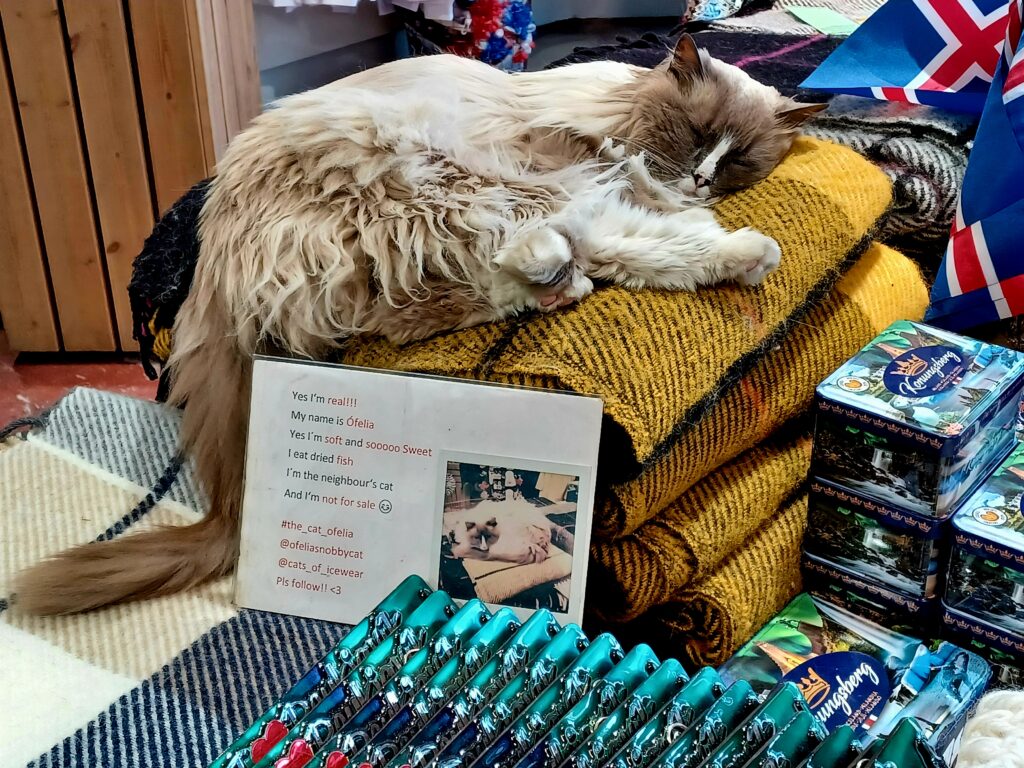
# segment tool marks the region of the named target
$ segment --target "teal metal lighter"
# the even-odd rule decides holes
[[[739,681],[728,688],[716,702],[683,734],[661,755],[651,764],[651,768],[694,768],[713,754],[731,732],[745,720],[758,707],[759,699],[747,681]]]
[[[678,693],[623,745],[619,752],[607,764],[608,768],[634,768],[647,765],[677,739],[723,694],[725,687],[716,671],[707,667],[700,670],[686,686]]]
[[[412,613],[399,631],[389,637],[380,645],[303,719],[256,764],[256,768],[269,768],[286,755],[293,765],[308,762],[336,731],[346,723],[378,691],[394,677],[408,659],[428,642],[457,611],[455,604],[445,592],[434,592]]]
[[[685,686],[689,679],[681,664],[675,658],[664,662],[652,676],[631,693],[621,705],[598,725],[592,734],[561,764],[560,768],[598,768],[611,759],[626,742],[633,735],[659,711]]]
[[[248,768],[258,762],[288,733],[289,729],[311,712],[352,670],[366,659],[369,654],[400,627],[410,615],[432,592],[423,579],[417,576],[410,576],[376,606],[360,623],[355,626],[312,668],[265,712],[211,764],[209,768]]]
[[[425,768],[460,734],[471,724],[492,699],[523,672],[548,646],[562,629],[549,611],[539,610],[532,615],[509,642],[478,672],[474,674],[463,690],[459,693],[423,726],[420,730],[388,763],[386,768]]]
[[[317,754],[315,759],[307,764],[310,768],[322,768],[330,758],[334,764],[348,764],[355,756],[390,720],[431,678],[448,661],[458,658],[459,653],[471,637],[485,625],[491,617],[490,612],[479,599],[469,601],[421,648],[410,656],[392,680],[388,682],[355,713],[345,725],[339,727]]]
[[[639,685],[647,680],[660,666],[660,661],[647,645],[637,645],[604,678],[594,681],[583,697],[543,736],[533,745],[519,762],[516,768],[556,768],[587,738],[592,735],[598,723],[610,716]]]

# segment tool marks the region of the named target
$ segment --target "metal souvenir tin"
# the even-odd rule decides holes
[[[1013,445],[1024,373],[1024,354],[909,321],[897,321],[820,384],[816,391],[816,427],[811,473],[877,501],[933,517],[945,517],[1005,456]]]
[[[951,511],[942,517],[927,516],[875,501],[823,480],[814,478],[810,485],[807,532],[803,544],[806,553],[889,589],[921,599],[935,598],[941,593],[942,575],[947,557]]]
[[[953,536],[954,548],[944,600],[948,607],[960,613],[971,615],[986,623],[1000,628],[1008,634],[1024,640],[1024,445],[1020,445],[964,504],[953,518]]]

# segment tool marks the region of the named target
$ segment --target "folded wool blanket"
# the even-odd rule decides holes
[[[727,227],[754,226],[779,240],[783,255],[781,269],[754,290],[727,286],[693,292],[633,292],[618,288],[603,289],[571,309],[468,329],[402,347],[374,338],[355,338],[342,350],[340,361],[353,365],[481,379],[600,395],[606,410],[600,469],[603,484],[625,482],[672,453],[675,444],[712,412],[723,395],[802,322],[804,317],[870,246],[872,233],[891,200],[888,179],[852,150],[812,139],[800,139],[787,159],[763,182],[722,201],[716,212]],[[700,448],[708,457],[693,479],[722,462],[713,438]],[[740,419],[750,420],[748,407]]]
[[[633,534],[613,542],[597,543],[592,548],[587,590],[592,596],[587,608],[604,621],[623,622],[632,620],[655,607],[669,602],[683,589],[713,575],[729,557],[759,532],[806,482],[811,448],[809,421],[803,420],[749,450],[706,477]]]
[[[628,642],[646,642],[658,653],[677,657],[695,667],[721,664],[802,589],[799,563],[801,542],[806,528],[807,498],[803,493],[785,501],[767,523],[708,576],[676,591],[669,601],[653,609],[634,621],[622,625],[606,623],[602,625]]]
[[[921,319],[928,302],[928,292],[916,267],[905,256],[875,243],[832,292],[815,304],[801,321],[794,324],[785,341],[756,362],[751,371],[737,380],[723,381],[717,391],[717,402],[702,412],[695,412],[687,429],[681,431],[668,450],[649,462],[640,476],[627,482],[615,484],[600,496],[595,517],[595,537],[608,540],[629,534],[669,505],[707,473],[769,435],[782,424],[802,413],[810,404],[816,384],[896,319]]]

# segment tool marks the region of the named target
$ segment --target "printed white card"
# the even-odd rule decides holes
[[[595,397],[260,356],[254,362],[236,600],[240,606],[354,624],[407,576],[414,573],[461,601],[477,598],[492,606],[510,606],[524,617],[540,607],[552,610],[562,621],[579,622],[582,618],[603,402]]]

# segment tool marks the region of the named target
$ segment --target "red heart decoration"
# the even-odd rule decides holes
[[[349,765],[349,760],[345,754],[336,751],[329,754],[325,764],[325,768],[344,768]]]
[[[290,747],[286,756],[279,759],[275,764],[275,768],[301,768],[307,764],[314,756],[313,752],[309,745],[302,739],[297,739]]]
[[[257,763],[264,758],[271,748],[287,735],[288,731],[287,727],[280,721],[275,719],[268,722],[264,731],[264,735],[253,742],[251,749],[251,757],[253,763]]]

